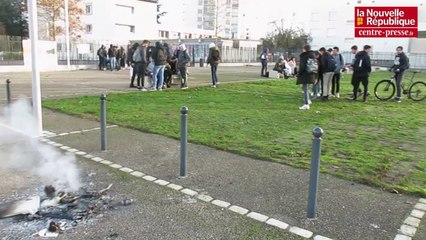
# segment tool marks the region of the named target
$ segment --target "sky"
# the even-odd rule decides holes
[[[241,23],[243,27],[241,28],[249,28],[252,38],[261,38],[273,29],[272,21],[276,21],[280,22],[280,18],[284,19],[284,27],[296,26],[309,28],[310,27],[305,25],[309,20],[310,14],[310,10],[306,10],[307,6],[310,8],[324,9],[326,10],[331,8],[338,2],[346,1],[347,2],[355,3],[358,0],[240,0],[240,11],[245,14],[245,16]],[[366,6],[374,4],[376,6],[420,6],[420,4],[425,3],[426,4],[425,0],[361,0],[361,4],[358,6]]]

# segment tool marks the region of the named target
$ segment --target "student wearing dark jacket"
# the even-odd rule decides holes
[[[367,101],[368,89],[369,77],[371,70],[371,64],[369,55],[368,55],[371,50],[371,46],[365,44],[364,49],[364,50],[359,52],[356,54],[355,59],[353,66],[353,81],[354,83],[353,96],[350,100],[356,100],[357,98],[357,94],[360,83],[362,83],[364,88],[363,97],[363,101],[365,102]]]
[[[133,56],[135,52],[139,47],[139,43],[134,43],[132,47],[128,49],[127,56],[127,63],[132,69],[132,73],[130,85],[130,88],[135,88],[134,81],[138,73],[138,69],[136,65],[135,66],[135,61],[133,60]]]
[[[210,43],[209,46],[209,52],[207,60],[207,63],[210,64],[211,68],[211,75],[212,83],[211,87],[214,88],[219,84],[219,81],[217,76],[217,72],[218,66],[221,61],[221,56],[219,48],[213,43]]]
[[[321,48],[320,51],[324,53],[321,56],[321,70],[323,74],[323,80],[322,99],[327,101],[330,93],[332,80],[334,74],[335,68],[335,66],[330,66],[330,59],[334,59],[328,51],[325,51],[325,48]]]
[[[403,47],[399,45],[396,49],[396,54],[394,62],[394,64],[391,68],[395,74],[396,83],[397,89],[397,96],[394,101],[401,102],[401,86],[403,78],[404,72],[405,70],[409,68],[409,60],[405,53],[403,51]]]
[[[306,110],[310,109],[310,104],[311,102],[309,98],[308,84],[312,84],[314,81],[314,72],[308,72],[307,68],[307,64],[309,59],[315,59],[315,57],[314,53],[311,49],[310,45],[305,45],[303,48],[303,52],[300,56],[299,72],[297,76],[297,85],[302,84],[302,88],[304,93],[304,105],[298,108],[302,110]]]
[[[181,78],[181,89],[186,89],[188,88],[187,83],[187,66],[190,61],[190,57],[187,52],[187,48],[186,48],[185,44],[181,44],[179,47],[178,57],[177,61],[180,74]]]
[[[164,73],[165,67],[167,63],[167,55],[166,51],[164,47],[160,42],[156,42],[155,44],[155,48],[152,49],[152,58],[154,62],[154,66],[152,78],[152,82],[153,82],[150,90],[155,91],[158,89],[160,91],[162,90],[164,82]]]

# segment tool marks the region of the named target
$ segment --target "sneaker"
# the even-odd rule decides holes
[[[400,97],[396,97],[394,100],[396,101],[394,102],[401,103],[401,98]]]
[[[328,96],[334,98],[336,96],[333,94],[331,94]]]
[[[217,80],[216,85],[219,85],[221,83],[218,81]]]
[[[337,92],[335,96],[337,97],[335,98],[340,98],[340,94],[338,93]]]
[[[216,88],[216,85],[212,85],[211,88]]]
[[[355,101],[357,99],[353,97],[355,96],[350,96],[352,97],[348,97],[348,100]]]
[[[188,87],[186,86],[182,87],[180,88],[182,89],[188,89]]]
[[[306,104],[298,108],[301,110],[309,110],[310,108],[310,106]]]
[[[138,90],[145,92],[148,90],[145,88],[141,88]]]
[[[155,88],[150,88],[149,91],[157,91],[157,89]]]
[[[314,95],[314,93],[311,92],[310,95],[312,98]]]
[[[312,102],[309,98],[308,103],[309,106],[310,104],[311,106]]]
[[[158,91],[162,91],[163,89],[162,88],[158,88]]]
[[[318,92],[316,96],[318,97],[321,97],[321,94],[319,93]]]

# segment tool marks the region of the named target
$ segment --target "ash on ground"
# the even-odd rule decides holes
[[[31,197],[6,203],[0,203],[0,235],[2,240],[22,239],[26,239],[42,237],[50,237],[54,238],[67,231],[71,231],[82,224],[89,224],[104,216],[104,215],[121,207],[131,205],[134,201],[131,199],[114,197],[108,193],[112,186],[111,184],[105,188],[98,191],[82,188],[76,193],[57,192],[53,186],[44,186],[44,193],[39,196]]]

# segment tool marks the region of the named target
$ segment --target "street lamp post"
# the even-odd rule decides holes
[[[67,64],[67,69],[70,70],[70,40],[69,23],[69,0],[65,0],[64,6],[65,18],[65,28],[66,42],[66,46]]]
[[[42,120],[41,96],[40,79],[40,74],[38,60],[39,60],[38,55],[38,31],[37,8],[37,0],[27,0],[28,9],[29,15],[29,19],[28,23],[29,27],[29,33],[31,41],[31,47],[32,69],[32,95],[33,109],[33,113],[36,119],[37,131],[37,135],[41,136],[43,127]]]

